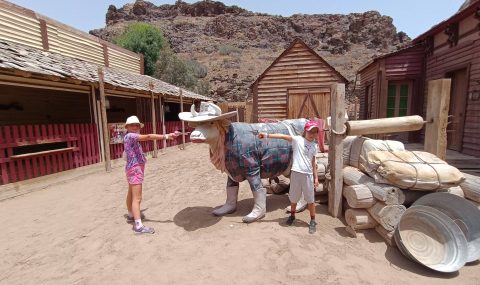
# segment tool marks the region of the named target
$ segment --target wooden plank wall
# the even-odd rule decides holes
[[[287,90],[291,88],[304,88],[324,86],[329,86],[334,83],[342,81],[335,72],[308,49],[304,45],[297,43],[288,51],[265,73],[263,78],[257,82],[257,92],[253,94],[257,97],[258,103],[257,107],[258,119],[264,118],[273,119],[287,119]]]
[[[359,76],[360,84],[359,98],[360,102],[360,108],[359,117],[361,120],[366,119],[365,116],[366,101],[365,100],[366,89],[367,85],[371,85],[371,88],[373,88],[371,105],[371,109],[373,113],[372,118],[376,118],[376,111],[374,107],[376,104],[376,99],[378,95],[377,80],[378,63],[373,63],[372,65],[362,71]]]
[[[35,12],[5,1],[0,1],[0,40],[4,40],[13,42],[39,49],[43,49],[49,51],[101,65],[116,67],[139,74],[141,73],[143,66],[141,55],[135,53],[99,39],[93,36],[43,16],[36,14]]]
[[[459,42],[458,46],[442,52],[437,53],[427,58],[426,81],[437,79],[444,78],[448,72],[464,68],[469,66],[470,68],[468,92],[480,92],[480,56],[480,38],[475,41],[463,42]],[[476,99],[472,96],[468,96],[467,101],[464,131],[463,146],[463,153],[476,156],[480,156],[480,99]]]
[[[409,49],[402,52],[389,57],[385,57],[385,68],[387,80],[403,80],[409,78],[420,78],[423,71],[424,60],[424,48],[421,46],[416,46],[415,48]]]
[[[47,25],[48,39],[50,51],[65,55],[100,65],[104,65],[104,61],[103,48],[101,44],[81,37],[61,28],[48,24]]]
[[[22,44],[39,49],[42,49],[42,39],[40,27],[40,23],[37,19],[29,17],[22,15],[4,7],[0,7],[0,38],[17,43]]]
[[[24,180],[55,173],[75,168],[98,163],[100,159],[96,126],[95,124],[49,124],[47,125],[22,125],[0,126],[0,185]],[[21,146],[27,146],[38,145],[59,142],[66,142],[67,148],[50,151],[39,152],[18,156],[14,156],[14,148]]]

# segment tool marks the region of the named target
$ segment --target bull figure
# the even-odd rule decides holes
[[[226,188],[227,196],[225,204],[213,211],[214,215],[221,216],[235,212],[238,196],[239,182],[247,180],[253,193],[254,199],[254,205],[252,211],[247,215],[243,217],[243,222],[249,223],[264,217],[266,212],[266,190],[262,184],[261,178],[271,178],[281,175],[289,176],[292,159],[292,151],[291,144],[285,140],[274,139],[270,140],[262,140],[257,137],[258,132],[273,133],[280,133],[292,135],[301,135],[307,119],[286,120],[276,123],[258,123],[254,124],[242,123],[231,123],[227,118],[236,115],[236,112],[221,114],[221,109],[213,103],[202,102],[200,106],[200,112],[196,112],[193,104],[190,112],[183,112],[178,115],[180,119],[189,122],[189,125],[195,128],[190,137],[192,143],[207,143],[210,147],[210,156],[212,164],[219,170],[227,173],[228,177]]]

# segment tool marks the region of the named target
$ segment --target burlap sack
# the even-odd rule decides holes
[[[369,174],[376,169],[376,165],[369,165],[368,158],[368,153],[371,151],[404,151],[405,149],[404,145],[402,142],[390,140],[377,140],[364,137],[354,137],[354,139],[350,141],[349,155],[348,159],[349,165],[358,168],[363,171]]]
[[[461,172],[456,168],[448,164],[434,155],[426,152],[416,151],[370,151],[368,154],[368,164],[373,168],[371,173],[377,183],[385,183],[396,186],[402,189],[420,190],[429,191],[458,186],[465,179]]]

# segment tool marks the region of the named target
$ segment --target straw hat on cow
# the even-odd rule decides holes
[[[190,112],[182,112],[178,115],[181,120],[189,122],[206,122],[219,120],[234,116],[238,113],[234,111],[223,114],[221,110],[218,106],[213,103],[209,102],[201,102],[200,107],[200,111],[196,112],[194,104],[191,108]]]

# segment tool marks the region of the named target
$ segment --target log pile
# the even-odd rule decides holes
[[[366,158],[365,149],[361,150],[352,148],[352,153],[348,154],[344,152],[344,157],[349,157],[350,165],[345,165],[343,169],[343,177],[344,185],[343,190],[345,217],[347,226],[346,231],[355,237],[358,231],[371,229],[376,231],[386,242],[389,246],[395,246],[394,235],[395,228],[399,222],[402,215],[411,204],[424,195],[434,192],[430,190],[425,191],[401,189],[398,185],[394,185],[379,183],[374,179],[360,169],[356,156],[360,157],[360,153]],[[470,200],[480,209],[480,177],[464,174],[466,180],[458,186],[448,188],[434,191],[448,192]],[[354,139],[347,137],[348,145],[354,145],[359,143]],[[366,138],[356,138],[363,143]],[[356,167],[351,165],[357,163]]]

